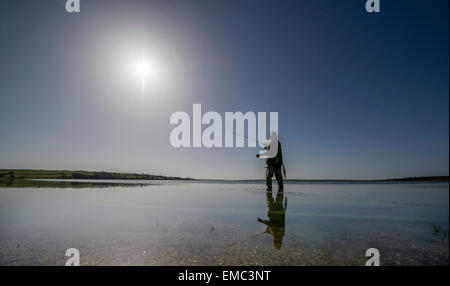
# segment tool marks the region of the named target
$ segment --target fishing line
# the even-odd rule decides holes
[[[208,127],[214,129],[226,132],[240,136],[244,138],[252,141],[261,145],[267,144],[271,140],[267,140],[267,143],[262,143],[258,140],[247,136],[245,135],[240,134],[234,131],[231,131],[226,129],[213,127]],[[282,142],[280,138],[278,138],[278,141]]]
[[[208,127],[214,129],[216,129],[217,130],[226,132],[237,135],[238,136],[240,136],[247,139],[259,144],[259,145],[263,145],[259,142],[259,140],[249,137],[245,135],[240,134],[234,131],[232,131],[222,128],[212,127]]]

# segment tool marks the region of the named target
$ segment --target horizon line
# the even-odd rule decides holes
[[[61,169],[38,169],[16,168],[12,169],[4,168],[0,168],[0,171],[43,171],[76,172],[110,173],[112,174],[114,173],[124,175],[130,175],[149,176],[170,178],[174,179],[175,178],[182,180],[212,181],[264,181],[264,178],[258,179],[234,179],[204,178],[193,178],[189,177],[164,175],[133,172],[109,171],[105,171],[83,170],[79,169],[75,170]],[[292,179],[284,178],[285,181],[346,181],[361,182],[368,181],[378,181],[417,180],[449,179],[449,175],[427,175],[423,176],[415,176],[395,177],[391,177],[375,179],[312,179],[306,179],[294,178]],[[157,178],[152,180],[158,180]]]

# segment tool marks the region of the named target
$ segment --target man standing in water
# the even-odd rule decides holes
[[[272,178],[274,174],[276,178],[279,188],[283,190],[283,180],[282,169],[285,177],[286,176],[286,172],[284,167],[282,155],[281,145],[278,139],[277,134],[274,130],[270,134],[270,142],[265,147],[266,151],[264,151],[256,155],[257,158],[266,158],[266,184],[268,189],[272,189]]]

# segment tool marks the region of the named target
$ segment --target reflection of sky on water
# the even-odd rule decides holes
[[[441,225],[444,231],[448,231],[449,184],[287,184],[281,198],[275,187],[271,199],[262,184],[194,183],[169,183],[162,185],[129,188],[119,187],[100,189],[0,189],[0,264],[49,264],[64,265],[64,251],[71,246],[81,251],[81,264],[158,265],[310,265],[349,264],[364,265],[366,248],[373,247],[380,249],[382,264],[418,265],[449,264],[448,239],[441,234],[433,235],[433,225]],[[258,222],[258,218],[266,223]]]

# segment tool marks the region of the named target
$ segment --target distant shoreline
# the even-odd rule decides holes
[[[352,179],[340,180],[306,180],[300,179],[286,180],[289,181],[312,181],[333,182],[347,181],[354,182],[398,182],[419,181],[436,181],[440,182],[449,181],[449,176],[423,176],[421,177],[408,177],[396,178],[378,179],[356,180]]]
[[[40,181],[35,179],[50,179],[73,180],[149,180],[194,180],[191,178],[175,177],[155,175],[132,173],[109,172],[95,171],[87,171],[77,170],[73,171],[65,170],[44,170],[22,169],[0,169],[0,187],[59,187],[63,188],[67,187],[71,188],[90,187],[130,186],[141,186],[146,184],[132,182],[128,183],[89,182],[52,181]]]
[[[378,182],[380,183],[384,182],[386,183],[393,182],[391,183],[400,182],[449,182],[449,176],[426,176],[422,177],[408,177],[402,178],[380,179],[320,179],[284,179],[285,182],[300,182],[309,183],[307,182],[316,183],[346,183],[344,182],[353,183],[374,183]],[[194,181],[202,181],[206,182],[210,181],[217,181],[240,182],[264,182],[266,179],[194,179]]]
[[[21,178],[57,179],[109,179],[132,180],[193,180],[192,178],[188,178],[171,176],[153,175],[142,173],[113,172],[97,171],[71,170],[51,170],[29,169],[0,169],[0,178],[4,177]]]
[[[99,187],[122,186],[142,186],[146,183],[128,182],[123,182],[127,180],[151,180],[156,181],[160,180],[197,181],[203,182],[214,181],[247,182],[256,182],[265,181],[261,179],[227,180],[219,179],[196,179],[184,177],[177,177],[134,173],[116,172],[91,171],[73,170],[45,170],[23,169],[0,169],[0,187],[69,187],[73,188],[82,187]],[[294,182],[331,183],[348,182],[352,183],[379,182],[449,182],[449,176],[424,176],[422,177],[409,177],[365,180],[343,179],[286,179],[286,182]],[[99,180],[122,180],[122,182],[104,182]],[[69,180],[92,180],[88,182],[72,181]],[[52,180],[68,180],[66,181],[50,181]]]

